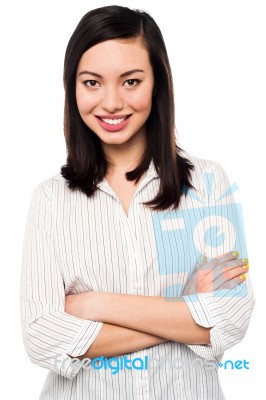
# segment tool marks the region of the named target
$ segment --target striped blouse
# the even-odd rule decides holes
[[[241,257],[247,257],[241,206],[234,199],[235,185],[230,186],[225,172],[218,163],[189,156],[195,167],[192,173],[193,190],[185,188],[178,210],[153,211],[141,203],[154,198],[159,188],[159,177],[152,162],[134,194],[127,217],[116,194],[105,179],[99,183],[95,194],[90,198],[80,191],[71,192],[60,172],[40,183],[34,190],[29,209],[23,245],[23,255],[20,292],[22,333],[26,352],[33,363],[48,370],[47,376],[38,399],[45,400],[116,400],[120,399],[137,400],[224,400],[218,377],[218,365],[225,351],[240,342],[246,333],[255,300],[253,295],[249,277],[235,288],[183,296],[196,323],[205,327],[210,327],[211,341],[209,345],[189,345],[170,341],[139,351],[109,359],[102,357],[98,359],[81,361],[74,358],[84,354],[100,333],[103,323],[75,317],[65,312],[65,295],[90,291],[95,291],[152,296],[164,296],[166,301],[173,301],[180,296],[192,272],[201,264],[203,256],[209,259],[231,250],[238,250]]]

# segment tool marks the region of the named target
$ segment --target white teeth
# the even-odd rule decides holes
[[[125,116],[124,118],[118,119],[111,119],[101,118],[101,120],[108,124],[114,125],[118,124],[122,122],[127,118]]]

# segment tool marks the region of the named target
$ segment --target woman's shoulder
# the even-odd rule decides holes
[[[187,158],[194,167],[194,168],[191,172],[191,182],[194,189],[198,192],[200,192],[203,198],[208,197],[212,191],[213,195],[219,198],[221,194],[225,192],[230,189],[231,184],[229,179],[222,165],[218,162],[214,160],[209,159],[205,159],[193,156],[186,153],[183,157]]]
[[[40,181],[33,189],[33,197],[40,197],[38,198],[44,197],[50,199],[53,192],[58,192],[58,191],[60,187],[64,188],[66,187],[66,183],[65,178],[60,174],[62,173],[58,172]]]
[[[215,160],[209,159],[205,159],[198,157],[192,155],[186,152],[182,151],[182,156],[188,160],[194,167],[193,172],[192,170],[192,175],[203,175],[206,173],[212,173],[219,176],[224,175],[226,175],[224,168],[220,163]]]

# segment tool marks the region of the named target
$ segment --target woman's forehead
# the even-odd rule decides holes
[[[84,52],[79,62],[79,68],[89,67],[93,67],[102,69],[116,67],[120,66],[122,68],[128,67],[131,69],[140,69],[141,65],[147,68],[149,63],[149,56],[147,50],[139,38],[132,38],[128,39],[115,39],[104,41],[93,46]]]

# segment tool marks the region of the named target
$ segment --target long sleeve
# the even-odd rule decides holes
[[[192,350],[203,358],[212,358],[223,354],[228,349],[240,342],[243,338],[247,330],[255,301],[250,280],[250,273],[246,273],[246,280],[235,288],[230,290],[226,289],[217,290],[209,293],[204,293],[188,296],[183,296],[196,323],[202,326],[211,328],[210,333],[211,342],[210,345],[188,345]],[[202,244],[203,252],[208,260],[226,252],[234,250],[238,250],[241,258],[246,258],[247,254],[242,213],[240,204],[236,203],[234,199],[233,192],[238,189],[235,184],[230,186],[227,176],[223,169],[218,163],[210,162],[210,163],[203,175],[203,181],[205,205],[201,210],[202,219],[197,228],[198,237],[202,237]]]
[[[23,245],[23,256],[20,286],[21,322],[24,345],[30,360],[35,364],[50,370],[69,379],[73,379],[82,366],[82,362],[69,356],[77,357],[84,354],[96,338],[103,324],[98,322],[80,319],[65,313],[65,291],[63,278],[57,262],[53,239],[53,215],[51,207],[51,181],[48,179],[40,184],[35,190],[32,197],[28,215]]]

